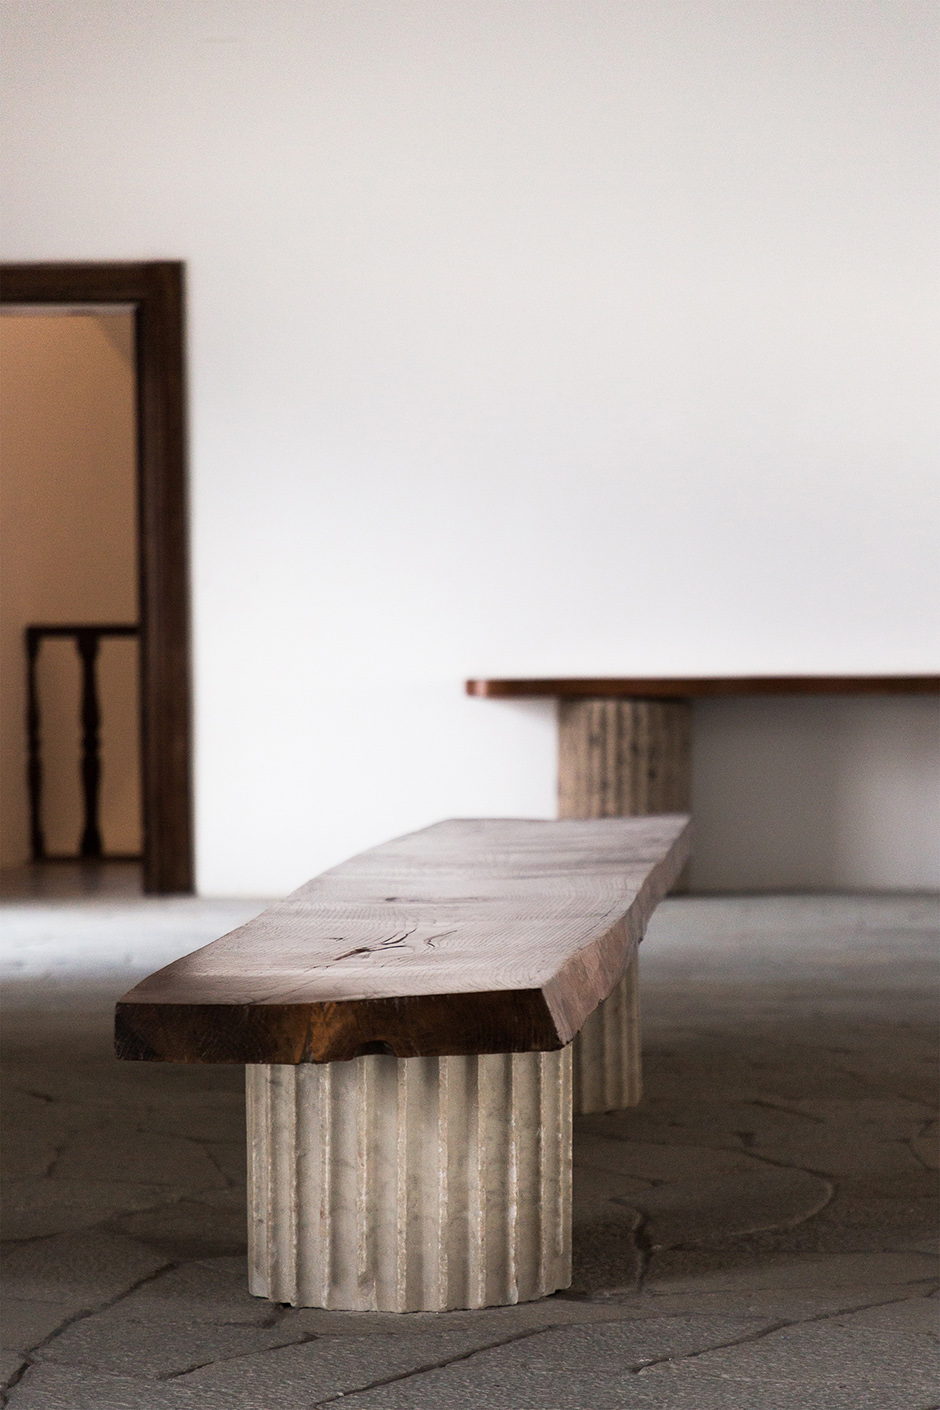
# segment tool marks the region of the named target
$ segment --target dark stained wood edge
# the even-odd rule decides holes
[[[611,993],[643,938],[650,919],[656,907],[677,882],[690,858],[692,833],[691,825],[687,825],[664,860],[651,870],[628,913],[599,940],[573,955],[543,991],[560,1038],[565,1043],[570,1042],[599,1003]]]
[[[285,1005],[206,1005],[118,1003],[115,1016],[115,1055],[120,1059],[198,1063],[298,1064],[348,1060],[365,1054],[382,1053],[399,1057],[460,1055],[509,1051],[551,1051],[563,1046],[541,989],[529,989]]]
[[[188,560],[184,332],[184,269],[180,261],[122,263],[5,264],[0,269],[0,302],[11,304],[132,304],[136,309],[139,555],[141,648],[142,772],[145,890],[154,894],[189,893],[193,888]]]
[[[25,632],[38,637],[73,637],[83,631],[91,630],[97,635],[103,637],[133,637],[139,634],[139,628],[136,624],[122,623],[118,624],[110,623],[86,623],[46,625],[40,623],[27,626]]]
[[[183,264],[160,263],[147,267],[146,295],[138,303],[138,383],[139,387],[141,591],[145,693],[143,706],[148,746],[144,753],[143,788],[148,827],[145,848],[145,888],[163,893],[193,891],[189,650],[189,604],[184,376]]]
[[[466,693],[472,696],[492,698],[551,697],[679,699],[727,696],[796,695],[868,695],[931,694],[940,692],[940,675],[886,675],[882,676],[789,676],[690,678],[583,678],[471,679],[466,682]]]

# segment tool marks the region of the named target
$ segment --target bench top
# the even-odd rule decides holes
[[[793,676],[654,678],[552,678],[472,679],[465,682],[468,695],[494,698],[516,698],[525,697],[687,699],[719,696],[936,694],[940,688],[940,675],[877,675],[873,676]]]
[[[454,820],[443,822],[369,850],[312,880],[254,920],[148,977],[122,998],[116,1009],[115,1050],[120,1058],[157,1061],[270,1063],[328,1062],[377,1051],[406,1056],[554,1050],[567,1044],[619,980],[655,906],[677,877],[688,855],[688,818],[668,816],[590,820]]]

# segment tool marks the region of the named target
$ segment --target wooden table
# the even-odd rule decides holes
[[[692,701],[699,698],[783,695],[867,695],[936,694],[940,688],[940,675],[886,675],[878,676],[784,676],[738,677],[472,679],[465,684],[469,695],[499,699],[554,697],[559,701],[559,817],[566,818],[644,815],[689,809],[691,802],[691,741]]]
[[[469,820],[445,822],[375,848],[316,878],[248,924],[141,981],[116,1006],[116,1053],[128,1060],[246,1063],[250,1157],[249,1245],[252,1291],[280,1302],[355,1309],[428,1310],[516,1302],[544,1295],[570,1282],[570,1145],[572,1089],[611,1106],[636,1093],[635,950],[654,907],[670,887],[688,855],[687,817],[590,820]]]

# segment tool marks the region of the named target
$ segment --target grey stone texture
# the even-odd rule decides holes
[[[940,1405],[937,1347],[936,901],[930,897],[675,898],[662,905],[641,950],[645,1096],[636,1108],[575,1118],[573,1286],[557,1295],[517,1306],[432,1314],[358,1313],[287,1307],[250,1296],[247,1288],[244,1070],[118,1063],[110,1057],[110,1006],[138,977],[256,913],[253,903],[147,900],[22,902],[2,912],[6,990],[3,1169],[7,1178],[2,1339],[4,1399],[14,1410],[309,1410],[329,1403],[364,1410],[868,1410],[927,1410]]]
[[[273,1301],[338,1310],[413,1312],[476,1308],[540,1299],[571,1284],[572,1048],[562,1050],[402,1059],[378,1054],[316,1065],[249,1065],[246,1070],[249,1231],[249,1288]]]

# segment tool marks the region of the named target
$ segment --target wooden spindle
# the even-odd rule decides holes
[[[42,824],[42,789],[41,728],[37,679],[37,663],[41,638],[39,632],[28,626],[25,631],[27,664],[27,713],[26,718],[28,747],[27,780],[30,820],[31,857],[34,862],[44,860],[46,856],[45,839]]]
[[[82,753],[81,770],[84,804],[84,826],[80,849],[81,858],[85,860],[100,860],[102,856],[102,842],[99,819],[101,765],[100,754],[100,704],[98,695],[96,665],[99,648],[99,633],[94,629],[77,631],[76,640],[82,664]]]

